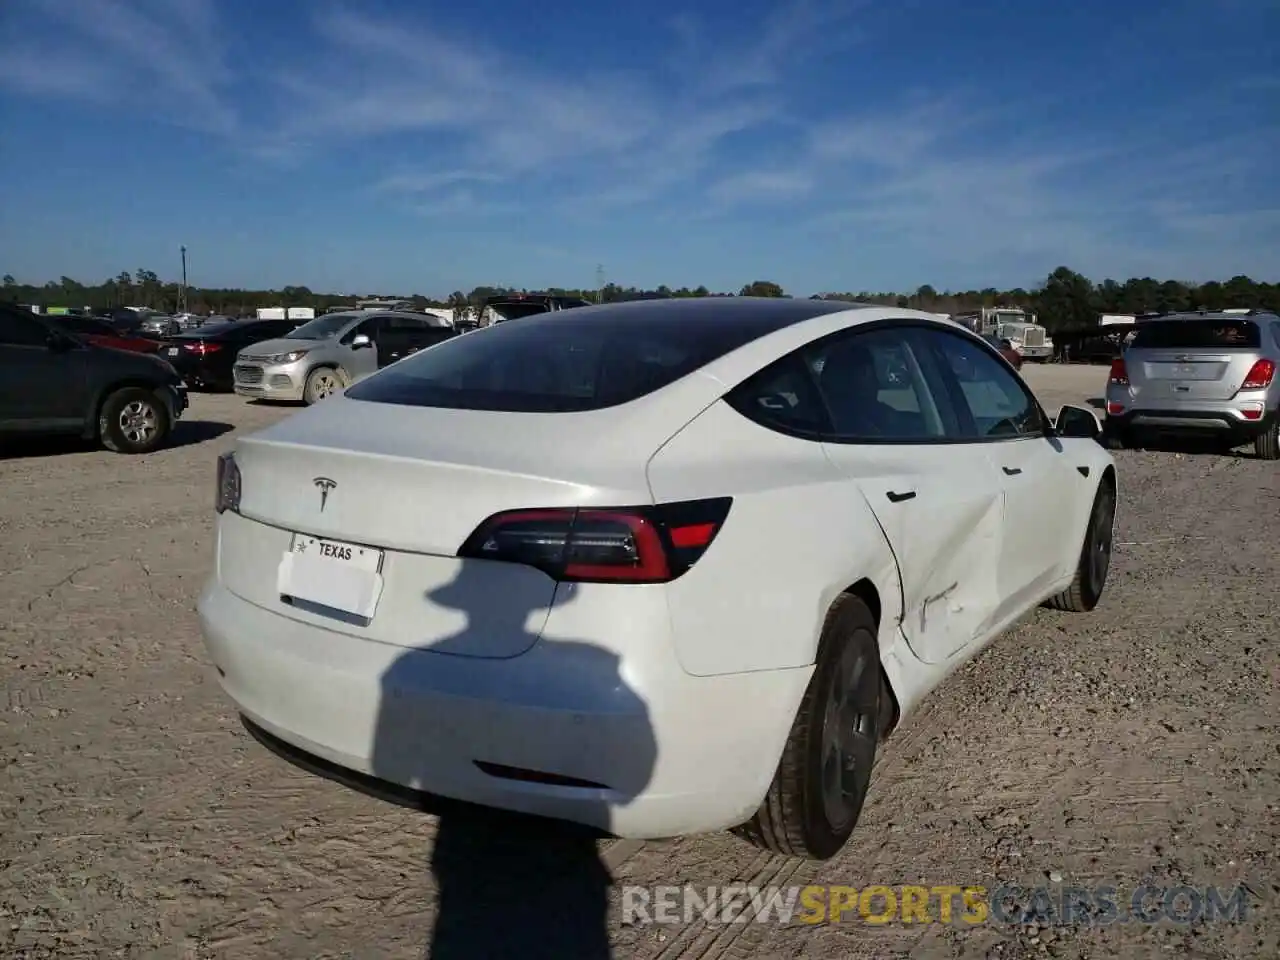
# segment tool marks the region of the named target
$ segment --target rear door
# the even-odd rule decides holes
[[[1227,401],[1238,392],[1262,347],[1261,331],[1257,323],[1247,318],[1194,318],[1196,319],[1148,321],[1140,326],[1130,347],[1126,363],[1127,372],[1136,402],[1146,408],[1163,401]]]
[[[903,595],[903,632],[915,655],[927,663],[941,663],[965,648],[990,627],[1000,605],[995,574],[1002,548],[1003,514],[1002,490],[990,461],[979,444],[963,443],[960,424],[941,376],[929,366],[929,356],[916,341],[921,329],[908,324],[846,333],[807,350],[805,360],[814,372],[835,430],[823,444],[828,456],[849,480],[851,495],[863,498],[876,517],[898,561]]]

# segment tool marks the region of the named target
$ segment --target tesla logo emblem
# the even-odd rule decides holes
[[[320,509],[322,513],[325,508],[329,494],[336,486],[336,482],[330,479],[323,477],[318,477],[313,480],[314,485],[320,492]]]

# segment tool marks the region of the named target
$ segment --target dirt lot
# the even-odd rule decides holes
[[[616,957],[1280,957],[1280,677],[1276,586],[1280,581],[1280,469],[1245,456],[1127,450],[1118,455],[1121,491],[1117,553],[1109,593],[1093,616],[1038,612],[954,676],[893,738],[882,753],[861,827],[843,856],[822,866],[770,859],[727,834],[643,844],[594,842],[494,814],[459,814],[452,849],[433,850],[437,820],[295,770],[246,735],[205,662],[193,608],[211,561],[212,461],[239,436],[291,412],[223,396],[196,396],[175,447],[139,460],[60,444],[27,448],[0,462],[0,532],[7,557],[0,580],[0,784],[0,955],[11,957],[419,958],[436,935],[436,956],[596,958],[607,935]],[[617,884],[981,884],[1110,884],[1125,898],[1139,883],[1249,886],[1253,907],[1243,922],[1193,925],[1026,926],[688,924],[623,926],[615,887],[607,904],[597,850]],[[1099,395],[1106,369],[1046,367],[1027,373],[1049,407]]]

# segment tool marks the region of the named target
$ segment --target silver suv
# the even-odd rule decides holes
[[[404,312],[352,311],[326,314],[300,325],[284,338],[256,343],[240,351],[233,368],[235,393],[246,397],[314,403],[402,358],[457,334],[455,329],[438,316]]]
[[[1226,449],[1252,440],[1258,458],[1280,460],[1280,317],[1268,311],[1225,311],[1165,315],[1140,321],[1131,343],[1112,365],[1107,388],[1105,433],[1112,448],[1131,444],[1145,431],[1191,433],[1219,438]]]

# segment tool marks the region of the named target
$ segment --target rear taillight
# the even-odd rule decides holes
[[[1269,359],[1260,359],[1255,362],[1246,376],[1241,389],[1263,389],[1269,387],[1276,373],[1276,363]]]
[[[554,508],[507,511],[488,518],[467,540],[458,552],[459,557],[517,563],[535,567],[561,582],[659,583],[671,581],[686,572],[703,554],[717,536],[731,505],[731,497],[640,507],[602,508]]]
[[[194,353],[200,356],[204,356],[221,350],[223,345],[216,343],[207,343],[202,341],[191,344],[185,344],[183,349],[189,352]]]
[[[238,512],[240,504],[242,486],[240,472],[232,453],[226,453],[219,456],[217,462],[215,501],[215,510],[219,515],[228,510]]]
[[[1117,385],[1128,385],[1127,369],[1124,359],[1117,358],[1112,361],[1109,378],[1110,383]]]

